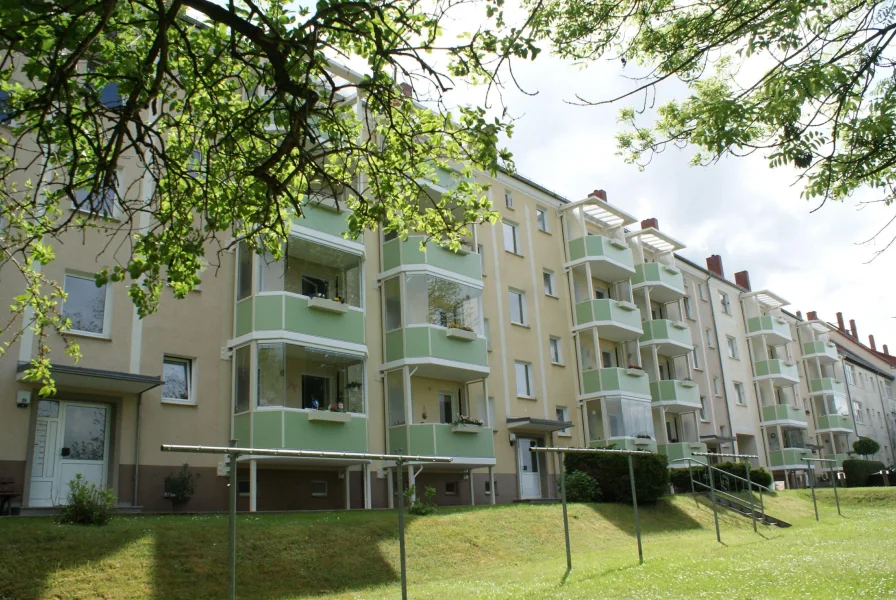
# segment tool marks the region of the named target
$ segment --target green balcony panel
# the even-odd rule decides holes
[[[688,468],[689,462],[680,460],[693,457],[693,453],[704,453],[707,451],[706,444],[697,442],[681,442],[679,443],[658,444],[657,448],[657,452],[666,456],[670,467],[675,468]],[[706,461],[706,457],[696,456],[695,460]],[[694,467],[698,465],[692,463]]]
[[[455,338],[449,335],[449,329],[430,325],[408,326],[402,330],[395,330],[387,334],[387,361],[399,360],[403,358],[431,358],[483,367],[488,367],[487,344],[486,338],[480,336],[471,340]],[[404,336],[403,348],[400,335],[403,330]]]
[[[609,394],[630,395],[638,397],[648,397],[650,393],[650,384],[646,373],[640,370],[620,368],[606,368],[583,371],[584,394]]]
[[[614,341],[623,341],[633,339],[643,332],[640,317],[640,311],[631,303],[608,299],[600,299],[577,303],[575,308],[577,325],[596,323],[598,327],[603,328],[599,332],[602,338]]]
[[[635,273],[631,280],[632,288],[636,289],[640,287],[649,286],[663,289],[651,290],[651,299],[662,302],[668,302],[684,295],[684,283],[682,274],[677,268],[657,263],[644,263],[635,266]]]
[[[254,330],[279,330],[283,329],[283,296],[280,294],[266,295],[257,295],[255,298],[255,315]]]
[[[253,328],[253,298],[249,297],[239,301],[236,305],[235,337],[239,337],[247,334],[251,332]]]
[[[308,205],[304,207],[302,217],[296,220],[295,224],[313,229],[320,232],[340,237],[342,237],[344,232],[348,230],[347,218],[351,212],[345,210],[339,211],[316,204],[312,200]]]
[[[832,458],[837,462],[833,464],[836,466],[834,467],[842,469],[843,465],[843,461],[851,459],[851,456],[848,454],[837,454],[832,457],[830,456],[826,456],[823,458]],[[831,466],[830,462],[824,465],[824,469],[829,469]]]
[[[277,448],[341,452],[367,452],[367,420],[366,416],[343,413],[330,413],[326,411],[307,411],[275,409],[254,410],[252,426],[253,432],[252,448]],[[238,432],[249,429],[241,425],[239,429],[235,427]]]
[[[809,386],[810,394],[837,394],[844,395],[847,393],[843,382],[832,378],[813,379],[809,381]]]
[[[623,450],[632,450],[645,451],[657,453],[657,445],[656,441],[652,439],[636,438],[610,438],[607,440],[593,440],[589,447],[600,448],[609,448]]]
[[[693,348],[690,329],[682,322],[662,319],[660,320],[649,320],[642,323],[643,333],[639,339],[640,345],[645,346],[655,345],[659,354],[665,356],[671,356],[685,354]]]
[[[332,312],[310,307],[309,299],[304,297],[284,294],[285,308],[285,330],[319,337],[334,339],[349,343],[360,344],[365,344],[365,316],[362,311],[349,308],[344,313]]]
[[[797,421],[801,423],[806,423],[806,416],[804,410],[787,404],[777,404],[773,405],[768,405],[761,408],[762,419],[764,422],[779,421]]]
[[[421,423],[390,428],[389,434],[390,452],[396,452],[401,449],[405,454],[446,456],[458,458],[477,458],[494,459],[494,436],[491,429],[483,427],[475,431],[456,432],[451,424],[435,423]]]
[[[244,447],[251,447],[251,417],[248,412],[244,412],[233,416],[233,437],[237,442],[237,446]]]
[[[670,380],[663,380],[661,381],[655,381],[650,383],[650,391],[653,402],[660,403],[670,403],[690,405],[700,407],[699,389],[696,383],[692,381]]]
[[[821,430],[844,429],[852,431],[853,430],[852,419],[848,416],[838,415],[822,415],[817,417],[817,422],[816,429]]]
[[[765,316],[753,317],[748,320],[748,333],[752,335],[765,334],[773,337],[776,342],[788,341],[792,339],[790,328],[787,322],[783,318],[766,315]]]
[[[387,241],[383,246],[383,268],[385,272],[403,265],[427,265],[473,279],[480,280],[482,276],[481,265],[481,257],[478,253],[464,252],[452,252],[433,243],[426,244],[425,251],[420,250],[420,242],[426,238],[420,236],[409,236],[407,240],[402,240],[398,238]]]
[[[821,341],[808,342],[803,344],[803,358],[818,358],[824,362],[833,362],[839,359],[836,348],[832,343]]]
[[[800,466],[806,466],[808,463],[802,460],[804,458],[811,458],[811,451],[807,449],[788,448],[783,450],[774,450],[769,452],[769,464],[772,469],[785,467]]]
[[[634,270],[633,256],[630,248],[625,244],[600,235],[590,235],[569,241],[570,260],[574,261],[586,258],[591,259],[607,259],[621,266],[631,274]]]
[[[797,367],[793,364],[786,364],[782,359],[773,359],[754,363],[756,377],[769,377],[782,380],[785,379],[792,380],[796,383],[799,379]]]

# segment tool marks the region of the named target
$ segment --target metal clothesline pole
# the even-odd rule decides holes
[[[394,461],[398,472],[399,494],[398,520],[399,530],[402,600],[407,600],[406,565],[404,523],[403,466],[410,463],[450,463],[453,459],[448,457],[363,453],[276,449],[250,448],[237,447],[234,439],[229,446],[213,446],[161,444],[161,452],[178,452],[202,454],[223,454],[229,458],[230,466],[229,480],[230,484],[229,497],[228,550],[229,567],[228,600],[235,600],[236,588],[236,543],[237,459],[243,455],[274,457],[280,457]]]
[[[832,463],[836,463],[836,460],[832,459],[810,458],[802,458],[801,460],[807,463],[807,468],[809,468],[810,473],[810,477],[809,477],[815,515],[816,521],[819,521],[819,517],[815,489],[815,474],[814,469],[811,468],[811,462]],[[834,481],[835,496],[838,510],[838,514],[840,514],[839,500],[837,496],[836,488],[836,484]]]

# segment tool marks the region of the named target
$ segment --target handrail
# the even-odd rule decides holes
[[[748,500],[741,498],[724,491],[715,488],[715,493],[722,496],[726,497],[736,502],[743,504],[744,508],[749,507],[753,510],[755,509]],[[693,482],[697,485],[702,486],[708,489],[712,489],[709,485],[699,481],[695,481]]]
[[[684,458],[674,459],[673,462],[688,461],[690,467],[691,461],[724,474],[729,477],[731,477],[757,487],[771,494],[772,490],[760,484],[756,483],[723,470],[709,464],[693,458],[686,457]]]

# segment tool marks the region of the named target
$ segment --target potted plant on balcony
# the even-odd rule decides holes
[[[452,424],[452,432],[469,433],[478,433],[485,424],[482,420],[474,418],[464,415],[458,414]]]
[[[446,337],[458,339],[466,341],[471,341],[475,340],[477,336],[474,330],[470,327],[452,322],[447,325]]]
[[[638,365],[632,364],[627,365],[627,374],[630,375],[640,377],[645,374],[642,367]]]
[[[337,296],[332,299],[328,299],[324,293],[318,293],[309,297],[308,304],[309,308],[329,312],[343,314],[347,312],[348,308],[343,298]]]

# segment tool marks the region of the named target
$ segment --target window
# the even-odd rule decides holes
[[[234,414],[249,411],[250,398],[250,346],[247,345],[236,349],[234,353]]]
[[[687,297],[683,297],[683,303],[685,316],[689,319],[694,319],[690,298],[686,296]]]
[[[530,398],[534,397],[533,392],[534,386],[532,370],[532,366],[530,363],[515,361],[516,388],[518,397]]]
[[[492,346],[490,332],[490,328],[489,319],[483,319],[484,330],[484,334],[486,339],[487,347],[487,351],[492,351]]]
[[[554,297],[556,296],[555,285],[555,277],[552,271],[545,270],[543,273],[544,295]]]
[[[441,423],[445,424],[452,423],[454,413],[453,409],[454,403],[454,399],[452,393],[440,392],[438,396],[439,400],[439,411]]]
[[[237,278],[238,282],[237,297],[238,301],[251,296],[252,292],[252,275],[253,259],[254,255],[246,242],[240,242],[237,249],[238,257],[238,269]]]
[[[505,221],[502,224],[503,229],[504,245],[505,251],[519,255],[521,254],[518,236],[518,225]]]
[[[608,351],[601,351],[602,368],[609,368],[615,366],[614,361],[614,354]]]
[[[569,412],[567,407],[556,407],[555,412],[557,420],[561,422],[569,422]],[[564,437],[571,437],[572,435],[570,428],[565,428],[558,431],[557,434]]]
[[[524,293],[510,289],[509,295],[511,323],[525,325],[526,321],[524,298]]]
[[[385,281],[383,285],[383,291],[385,299],[385,330],[389,331],[397,329],[401,327],[401,315],[400,280],[397,276]]]
[[[9,93],[5,91],[0,91],[0,124],[7,123],[11,121],[9,105]]]
[[[106,315],[107,285],[97,287],[95,280],[92,276],[66,274],[64,280],[64,291],[68,295],[63,305],[63,316],[71,320],[71,331],[102,336],[106,334]]]
[[[713,333],[711,328],[706,328],[705,331],[705,336],[707,344],[708,347],[712,348],[714,347],[713,342]]]
[[[328,497],[328,481],[318,480],[320,481],[311,481],[311,495],[314,497]]]
[[[489,479],[484,482],[485,486],[485,495],[490,495],[491,493],[491,483]],[[495,496],[499,495],[498,486],[498,482],[496,481],[494,486],[495,490]]]
[[[852,365],[845,365],[845,373],[847,381],[849,385],[855,385],[855,376],[854,369]]]
[[[882,382],[883,387],[886,397],[890,400],[894,399],[892,386],[891,382]]]
[[[549,339],[550,356],[552,364],[558,365],[562,365],[563,363],[562,351],[560,338],[555,337],[551,336]]]
[[[548,224],[546,211],[540,208],[536,208],[536,218],[538,230],[542,232],[549,233],[549,229]]]
[[[723,312],[726,314],[730,315],[731,313],[730,301],[727,293],[719,291],[719,297]]]
[[[713,393],[717,396],[721,396],[720,383],[720,381],[718,377],[713,377],[712,382]]]
[[[703,421],[708,421],[706,409],[706,396],[700,396],[700,403],[701,407],[699,412],[700,414],[700,419]]]
[[[495,402],[494,397],[489,396],[487,399],[487,418],[488,420],[487,425],[489,428],[496,429],[495,412]]]
[[[506,207],[509,208],[513,209],[513,198],[512,191],[510,190],[505,189],[504,193],[505,203]]]
[[[700,357],[699,348],[695,346],[692,350],[691,353],[693,365],[693,368],[699,370],[701,369]]]
[[[78,211],[99,215],[105,217],[112,217],[116,201],[116,191],[111,188],[106,189],[102,189],[99,194],[91,194],[89,190],[83,189],[78,189],[74,191],[74,199],[73,208]]]
[[[249,479],[241,479],[237,481],[238,494],[242,497],[246,497],[250,496],[251,485]]]
[[[196,401],[193,392],[193,367],[191,359],[167,356],[163,357],[163,378],[162,401],[190,404]]]
[[[734,337],[730,336],[726,336],[727,339],[728,353],[729,358],[735,359],[739,359],[738,349],[737,345],[737,341]]]
[[[484,277],[486,274],[486,263],[485,259],[484,248],[480,243],[477,247],[477,253],[479,254],[481,266],[481,272]]]
[[[701,283],[699,283],[698,285],[697,283],[699,297],[701,300],[706,301],[706,293],[705,284]]]
[[[459,491],[459,483],[456,481],[445,482],[445,496],[457,496]]]
[[[741,382],[733,382],[734,387],[736,395],[736,403],[739,405],[746,405],[745,389]]]

